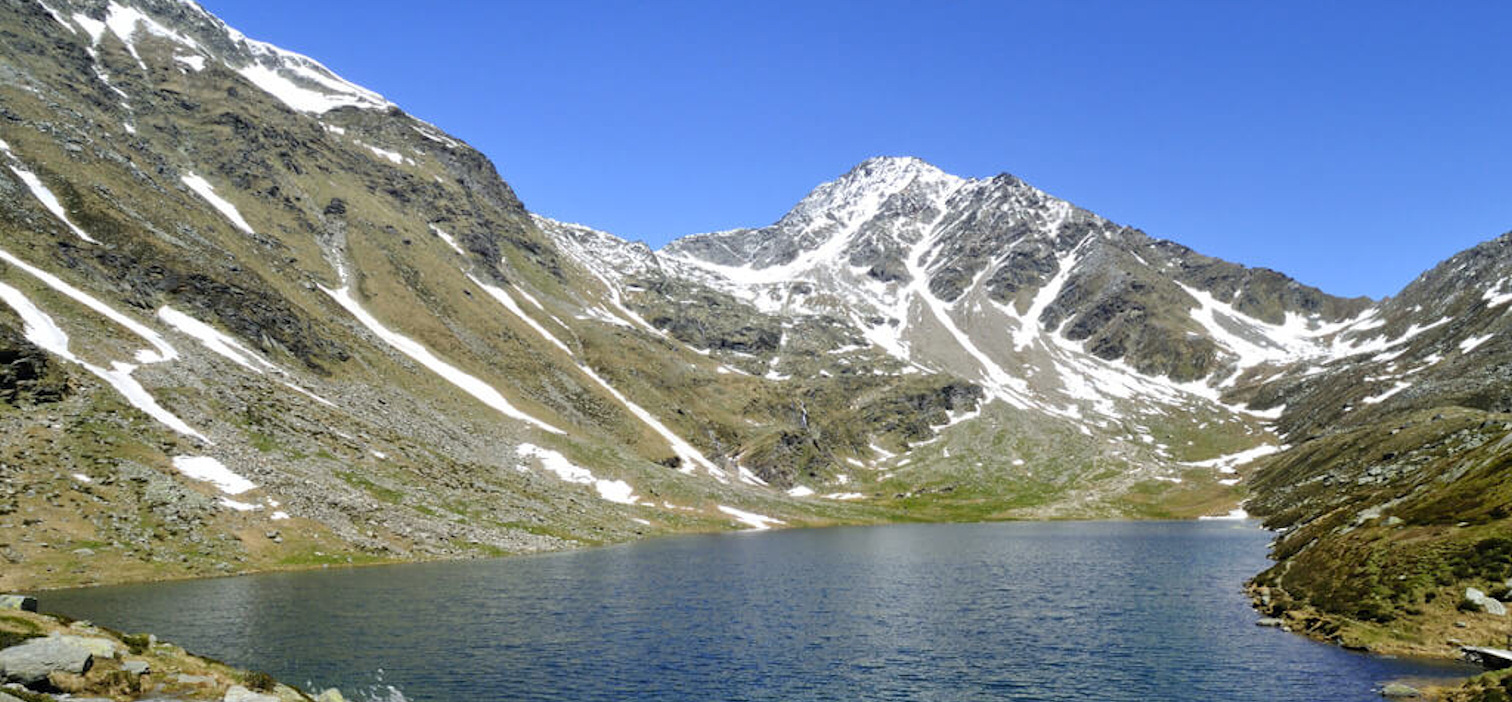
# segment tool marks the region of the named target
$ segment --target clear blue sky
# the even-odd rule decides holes
[[[1108,218],[1240,263],[1275,268],[1334,294],[1388,296],[1436,261],[1512,228],[1512,2],[1137,2],[1122,0],[891,2],[529,0],[522,2],[204,0],[206,7],[249,35],[314,57],[482,150],[533,211],[659,245],[678,235],[773,222],[813,187],[872,155],[915,155],[958,175],[984,177],[1006,171]]]

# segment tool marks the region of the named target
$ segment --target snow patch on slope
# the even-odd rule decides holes
[[[281,384],[326,406],[335,407],[334,403],[292,382],[291,374],[242,345],[239,341],[192,317],[168,306],[158,309],[157,316],[171,327],[199,341],[205,348],[258,374],[268,371],[282,377]]]
[[[723,479],[725,472],[710,461],[699,451],[656,418],[651,413],[632,401],[586,364],[581,362],[576,362],[579,370],[607,391],[628,410],[669,443],[674,452],[684,463],[684,472],[692,472],[695,466],[703,467],[712,475]],[[480,287],[515,316],[524,322],[546,340],[556,346],[575,361],[572,350],[526,313],[505,290],[485,283],[469,274],[468,279]]]
[[[0,139],[0,153],[4,154],[10,162],[8,166],[13,173],[17,175],[44,207],[78,236],[85,241],[98,244],[99,242],[84,231],[70,220],[60,201],[35,174],[25,168],[6,142]]]
[[[430,225],[429,229],[451,248],[460,255],[467,256],[466,252],[451,235],[438,227],[434,225]]]
[[[1363,398],[1362,402],[1366,404],[1378,404],[1403,391],[1411,387],[1411,383],[1404,381],[1397,381],[1391,388],[1379,394]]]
[[[592,485],[598,493],[601,499],[620,504],[637,504],[637,499],[631,486],[623,480],[607,480],[595,478],[592,472],[573,463],[559,452],[528,443],[517,445],[516,454],[523,459],[534,458],[542,468],[554,474],[563,481],[576,484]]]
[[[278,370],[275,365],[266,361],[243,346],[239,342],[208,325],[190,316],[165,305],[157,311],[157,316],[175,329],[198,340],[208,349],[252,371],[260,374],[267,370]]]
[[[1468,354],[1479,346],[1492,338],[1494,335],[1489,333],[1481,336],[1474,336],[1464,339],[1459,345],[1462,354]]]
[[[287,51],[273,45],[250,39],[239,32],[221,23],[231,40],[243,44],[252,57],[252,64],[234,69],[243,77],[296,111],[319,114],[341,107],[350,106],[366,109],[387,109],[393,105],[377,93],[342,79],[323,65],[307,56]]]
[[[1488,308],[1493,308],[1504,305],[1512,301],[1512,280],[1506,279],[1502,279],[1485,291],[1482,296]]]
[[[737,521],[746,525],[752,530],[768,530],[774,525],[786,524],[781,520],[723,505],[717,505],[718,510],[732,517]]]
[[[22,320],[24,338],[48,352],[78,365],[107,383],[124,397],[132,405],[180,434],[197,438],[207,443],[211,442],[181,419],[161,406],[150,393],[130,375],[137,366],[114,361],[109,369],[84,361],[69,350],[69,337],[54,320],[37,306],[19,290],[0,282],[0,299],[10,306]]]
[[[181,181],[199,196],[210,204],[238,229],[248,234],[255,234],[254,230],[241,215],[239,211],[233,204],[216,194],[208,181],[191,172],[181,176]]]
[[[1264,444],[1253,448],[1209,459],[1198,461],[1183,462],[1179,465],[1192,467],[1215,468],[1221,473],[1230,474],[1234,473],[1237,466],[1246,464],[1259,458],[1279,452],[1281,447],[1271,444]]]
[[[386,327],[362,307],[352,294],[349,285],[333,290],[320,285],[320,289],[356,318],[359,322],[391,347],[419,363],[484,404],[513,419],[519,420],[553,434],[565,434],[561,430],[518,409],[493,387],[484,381],[444,361],[420,343]]]
[[[227,495],[237,495],[258,488],[256,484],[237,474],[215,458],[206,456],[179,456],[172,459],[173,467],[186,476],[199,481],[208,482]]]

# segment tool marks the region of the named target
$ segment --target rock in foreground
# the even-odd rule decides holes
[[[0,651],[0,680],[7,682],[17,682],[28,687],[41,686],[48,682],[49,676],[55,673],[82,675],[88,672],[93,664],[93,655],[87,647],[60,637],[47,637],[32,640]]]
[[[30,702],[54,699],[108,699],[120,702],[143,699],[218,702],[307,702],[314,698],[295,688],[278,683],[266,674],[244,671],[187,653],[181,648],[146,635],[128,636],[83,622],[68,623],[50,615],[14,609],[0,616],[0,684],[11,685],[10,691],[0,691],[0,702]],[[329,702],[344,699],[339,692],[330,689],[317,698]]]

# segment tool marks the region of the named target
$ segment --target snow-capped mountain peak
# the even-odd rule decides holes
[[[914,157],[876,157],[863,162],[837,180],[820,185],[806,197],[777,223],[778,227],[790,229],[812,229],[830,221],[842,229],[852,228],[877,215],[888,199],[910,189],[927,192],[950,192],[967,182]]]

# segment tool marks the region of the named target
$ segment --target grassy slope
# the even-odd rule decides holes
[[[1268,461],[1254,479],[1251,509],[1266,516],[1267,526],[1286,530],[1273,549],[1279,563],[1255,579],[1256,588],[1267,588],[1269,613],[1289,617],[1300,630],[1347,645],[1379,651],[1445,656],[1455,654],[1458,643],[1503,646],[1506,619],[1460,608],[1467,586],[1500,595],[1512,570],[1512,482],[1505,479],[1512,464],[1512,417],[1458,408],[1425,411],[1311,441]]]

